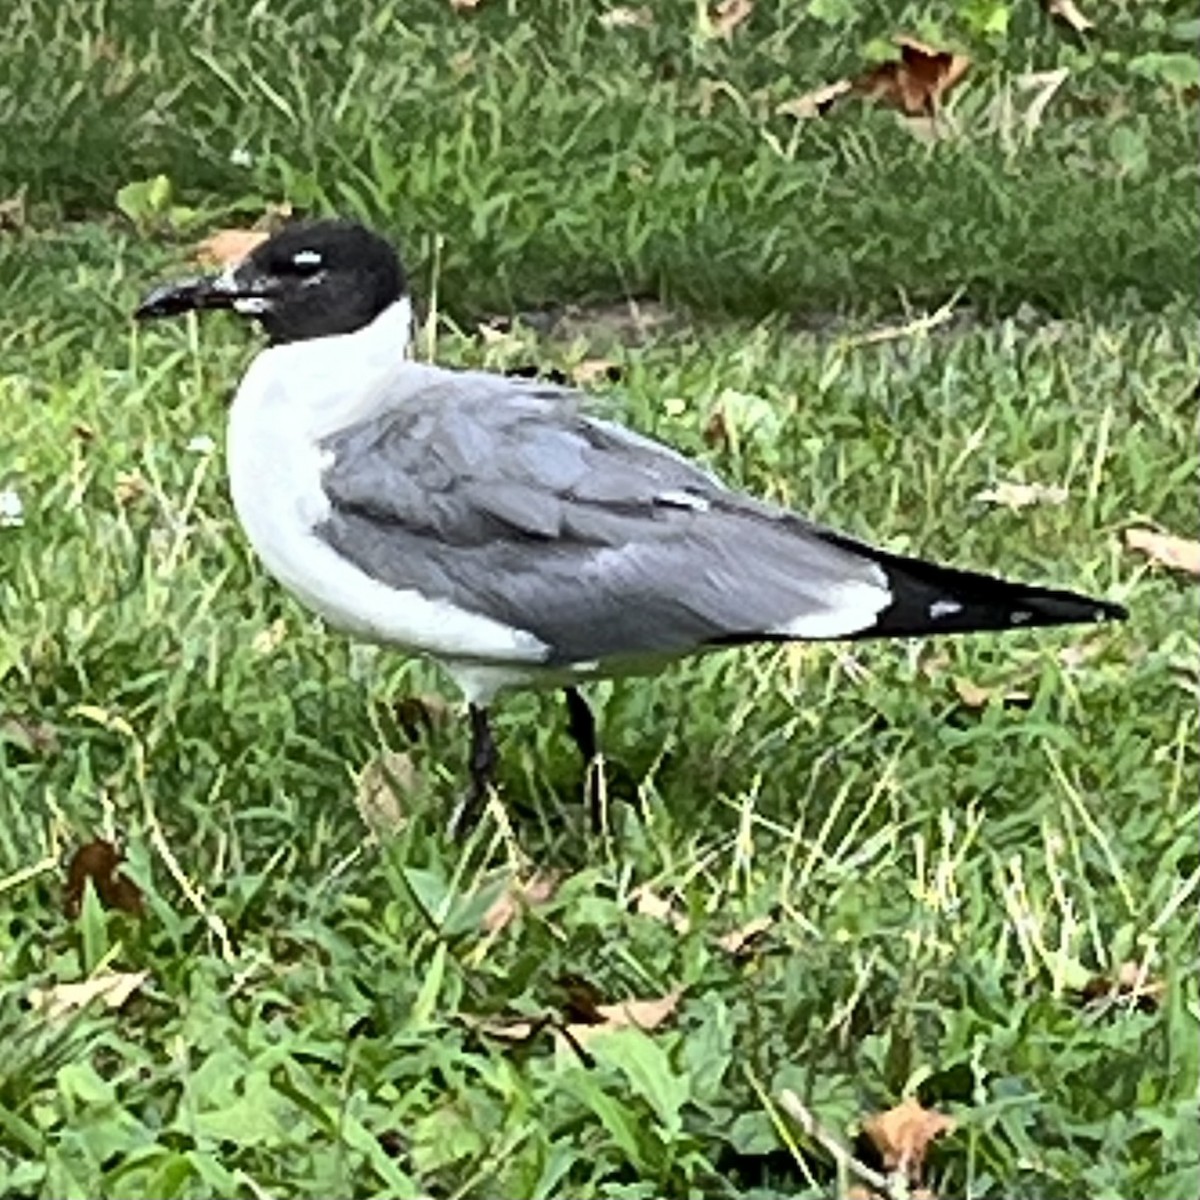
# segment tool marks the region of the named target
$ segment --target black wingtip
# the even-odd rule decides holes
[[[1027,627],[1106,623],[1127,620],[1128,610],[1118,603],[1064,590],[1029,585],[990,575],[948,567],[863,546],[834,535],[829,539],[868,555],[885,571],[893,599],[873,625],[857,635],[863,638],[917,636],[1014,630]]]
[[[967,633],[1065,625],[1106,623],[1127,620],[1129,611],[1121,604],[1072,592],[1029,585],[987,575],[947,568],[912,560],[894,560],[884,564],[894,599],[867,635],[884,636]]]

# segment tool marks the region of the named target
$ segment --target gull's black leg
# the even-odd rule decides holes
[[[568,731],[579,750],[584,763],[587,797],[591,823],[594,832],[601,832],[603,827],[603,798],[601,784],[599,754],[595,720],[590,707],[580,692],[574,687],[566,687],[565,692],[568,711]]]
[[[470,784],[466,797],[461,801],[452,817],[449,829],[451,834],[469,833],[477,825],[487,802],[493,784],[498,755],[491,729],[487,708],[469,704],[470,735],[469,768]]]
[[[564,688],[568,711],[568,731],[579,750],[586,764],[591,762],[597,754],[597,740],[594,716],[589,705],[576,687]]]

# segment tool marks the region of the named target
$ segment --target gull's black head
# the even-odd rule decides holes
[[[145,297],[134,314],[139,319],[176,315],[185,311],[219,308],[230,309],[259,320],[273,345],[351,332],[365,326],[406,293],[406,280],[397,253],[386,240],[356,222],[336,218],[291,223],[259,245],[249,256],[219,275],[194,277],[158,286]]]

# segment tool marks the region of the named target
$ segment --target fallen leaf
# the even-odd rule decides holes
[[[24,228],[27,219],[26,200],[26,193],[24,188],[15,194],[0,201],[0,230],[18,231]]]
[[[622,1028],[636,1028],[646,1032],[653,1032],[674,1014],[682,997],[682,989],[675,989],[665,995],[657,998],[627,1000],[612,1004],[599,1004],[595,1006],[596,1020],[584,1022],[573,1022],[567,1025],[566,1033],[578,1043],[583,1044],[600,1034]]]
[[[149,978],[149,971],[134,972],[109,972],[98,974],[82,982],[56,984],[46,988],[32,988],[28,994],[29,1003],[33,1009],[51,1019],[60,1017],[72,1011],[83,1008],[97,999],[109,1010],[120,1009]]]
[[[966,56],[934,48],[909,37],[900,36],[893,39],[901,53],[900,59],[883,63],[851,81],[855,93],[896,107],[911,117],[935,115],[945,97],[961,81],[972,61]]]
[[[139,471],[118,471],[113,491],[114,501],[123,508],[132,506],[142,499],[146,492],[148,486],[145,479]]]
[[[848,1189],[844,1194],[843,1200],[892,1200],[888,1195],[861,1185],[855,1185]],[[919,1187],[904,1191],[907,1200],[937,1200],[935,1193],[927,1188]],[[892,1192],[892,1197],[901,1193]]]
[[[515,332],[512,320],[508,317],[497,315],[486,319],[476,324],[476,333],[486,346],[502,346],[506,348],[517,348],[522,346],[522,342]]]
[[[17,745],[25,752],[41,755],[54,755],[61,748],[56,730],[50,725],[21,714],[7,712],[0,715],[0,739]]]
[[[717,941],[720,948],[737,957],[746,956],[761,942],[764,936],[776,923],[771,915],[762,915],[721,936]]]
[[[711,14],[710,18],[713,34],[718,37],[729,40],[738,27],[752,14],[754,6],[753,0],[721,0]]]
[[[630,893],[631,907],[635,913],[670,925],[678,933],[682,935],[690,932],[690,920],[670,899],[660,895],[647,885],[640,885]]]
[[[994,699],[999,699],[1005,708],[1028,708],[1033,700],[1030,694],[1019,689],[1007,690],[1000,690],[976,684],[965,678],[957,677],[953,680],[955,690],[961,702],[970,709],[983,709]]]
[[[654,23],[653,11],[648,7],[638,7],[618,6],[600,15],[598,19],[600,24],[606,29],[633,28],[651,28]]]
[[[242,261],[260,244],[269,236],[265,230],[251,229],[223,229],[215,232],[196,246],[193,253],[193,260],[200,264],[223,267]]]
[[[277,617],[269,624],[255,633],[251,643],[251,648],[255,654],[264,657],[273,654],[285,640],[287,635],[287,623],[285,618]]]
[[[1146,554],[1154,563],[1200,576],[1200,542],[1168,534],[1160,533],[1147,528],[1136,527],[1125,530],[1124,540],[1127,548]]]
[[[715,449],[728,450],[731,445],[731,439],[729,426],[722,408],[715,407],[706,422],[701,435],[706,446]]]
[[[517,1044],[526,1042],[547,1027],[551,1022],[549,1018],[530,1019],[520,1018],[515,1019],[488,1018],[479,1020],[471,1019],[467,1022],[470,1027],[486,1035],[501,1041]]]
[[[1160,1006],[1165,990],[1165,981],[1151,977],[1148,973],[1145,963],[1128,961],[1121,963],[1113,975],[1095,975],[1082,988],[1082,998],[1089,1003],[1106,1000],[1125,1001],[1144,1011],[1153,1011]]]
[[[919,663],[919,669],[924,677],[931,680],[936,680],[947,671],[952,664],[952,659],[944,644],[929,640],[918,645]]]
[[[367,828],[377,836],[390,836],[402,829],[406,822],[402,800],[416,789],[419,783],[419,774],[410,756],[406,753],[387,750],[370,761],[359,774],[355,794],[355,805]]]
[[[886,1170],[902,1173],[912,1182],[919,1182],[928,1146],[935,1138],[954,1129],[955,1123],[953,1119],[934,1110],[924,1108],[916,1099],[908,1097],[898,1106],[863,1120],[863,1133],[879,1152]]]
[[[137,885],[118,869],[125,858],[119,848],[107,840],[97,839],[80,847],[72,856],[68,865],[63,901],[64,912],[69,919],[75,919],[81,910],[86,882],[90,879],[97,896],[105,908],[123,911],[139,917],[143,914],[142,894]]]
[[[1102,652],[1106,647],[1106,639],[1098,638],[1088,640],[1072,641],[1057,652],[1057,657],[1061,664],[1069,670],[1079,668]]]
[[[682,996],[682,989],[676,989],[662,997],[628,1000],[613,1004],[599,1003],[596,986],[578,976],[568,975],[556,981],[567,993],[565,1006],[567,1022],[550,1014],[537,1017],[493,1018],[468,1018],[468,1024],[482,1034],[510,1044],[526,1043],[547,1028],[553,1031],[556,1044],[586,1056],[585,1046],[588,1041],[602,1034],[623,1028],[636,1028],[648,1033],[654,1031],[674,1014]]]
[[[536,871],[526,882],[514,878],[486,912],[482,922],[484,929],[491,933],[498,933],[526,910],[548,902],[553,898],[562,879],[561,873],[552,871]]]
[[[610,382],[617,382],[621,376],[621,369],[619,365],[610,360],[602,358],[585,359],[572,368],[570,373],[572,381],[579,386],[586,386],[600,379]]]
[[[453,707],[443,698],[435,694],[422,694],[402,697],[392,703],[391,708],[392,717],[403,734],[411,741],[427,736],[448,724],[453,716]]]
[[[1072,0],[1043,0],[1047,12],[1052,16],[1061,20],[1075,32],[1081,34],[1088,32],[1095,27],[1095,23],[1084,15]]]
[[[1067,500],[1069,493],[1065,486],[1034,483],[1001,482],[993,487],[987,488],[977,493],[974,499],[1002,506],[1018,511],[1035,504],[1060,505]]]
[[[837,99],[853,90],[853,83],[848,79],[840,79],[834,82],[823,85],[793,99],[781,103],[775,108],[776,115],[789,116],[801,120],[813,118],[824,115]]]

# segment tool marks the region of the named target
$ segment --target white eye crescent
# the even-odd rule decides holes
[[[305,249],[300,251],[293,255],[293,264],[298,267],[316,267],[321,265],[323,261],[322,255],[318,251]]]

